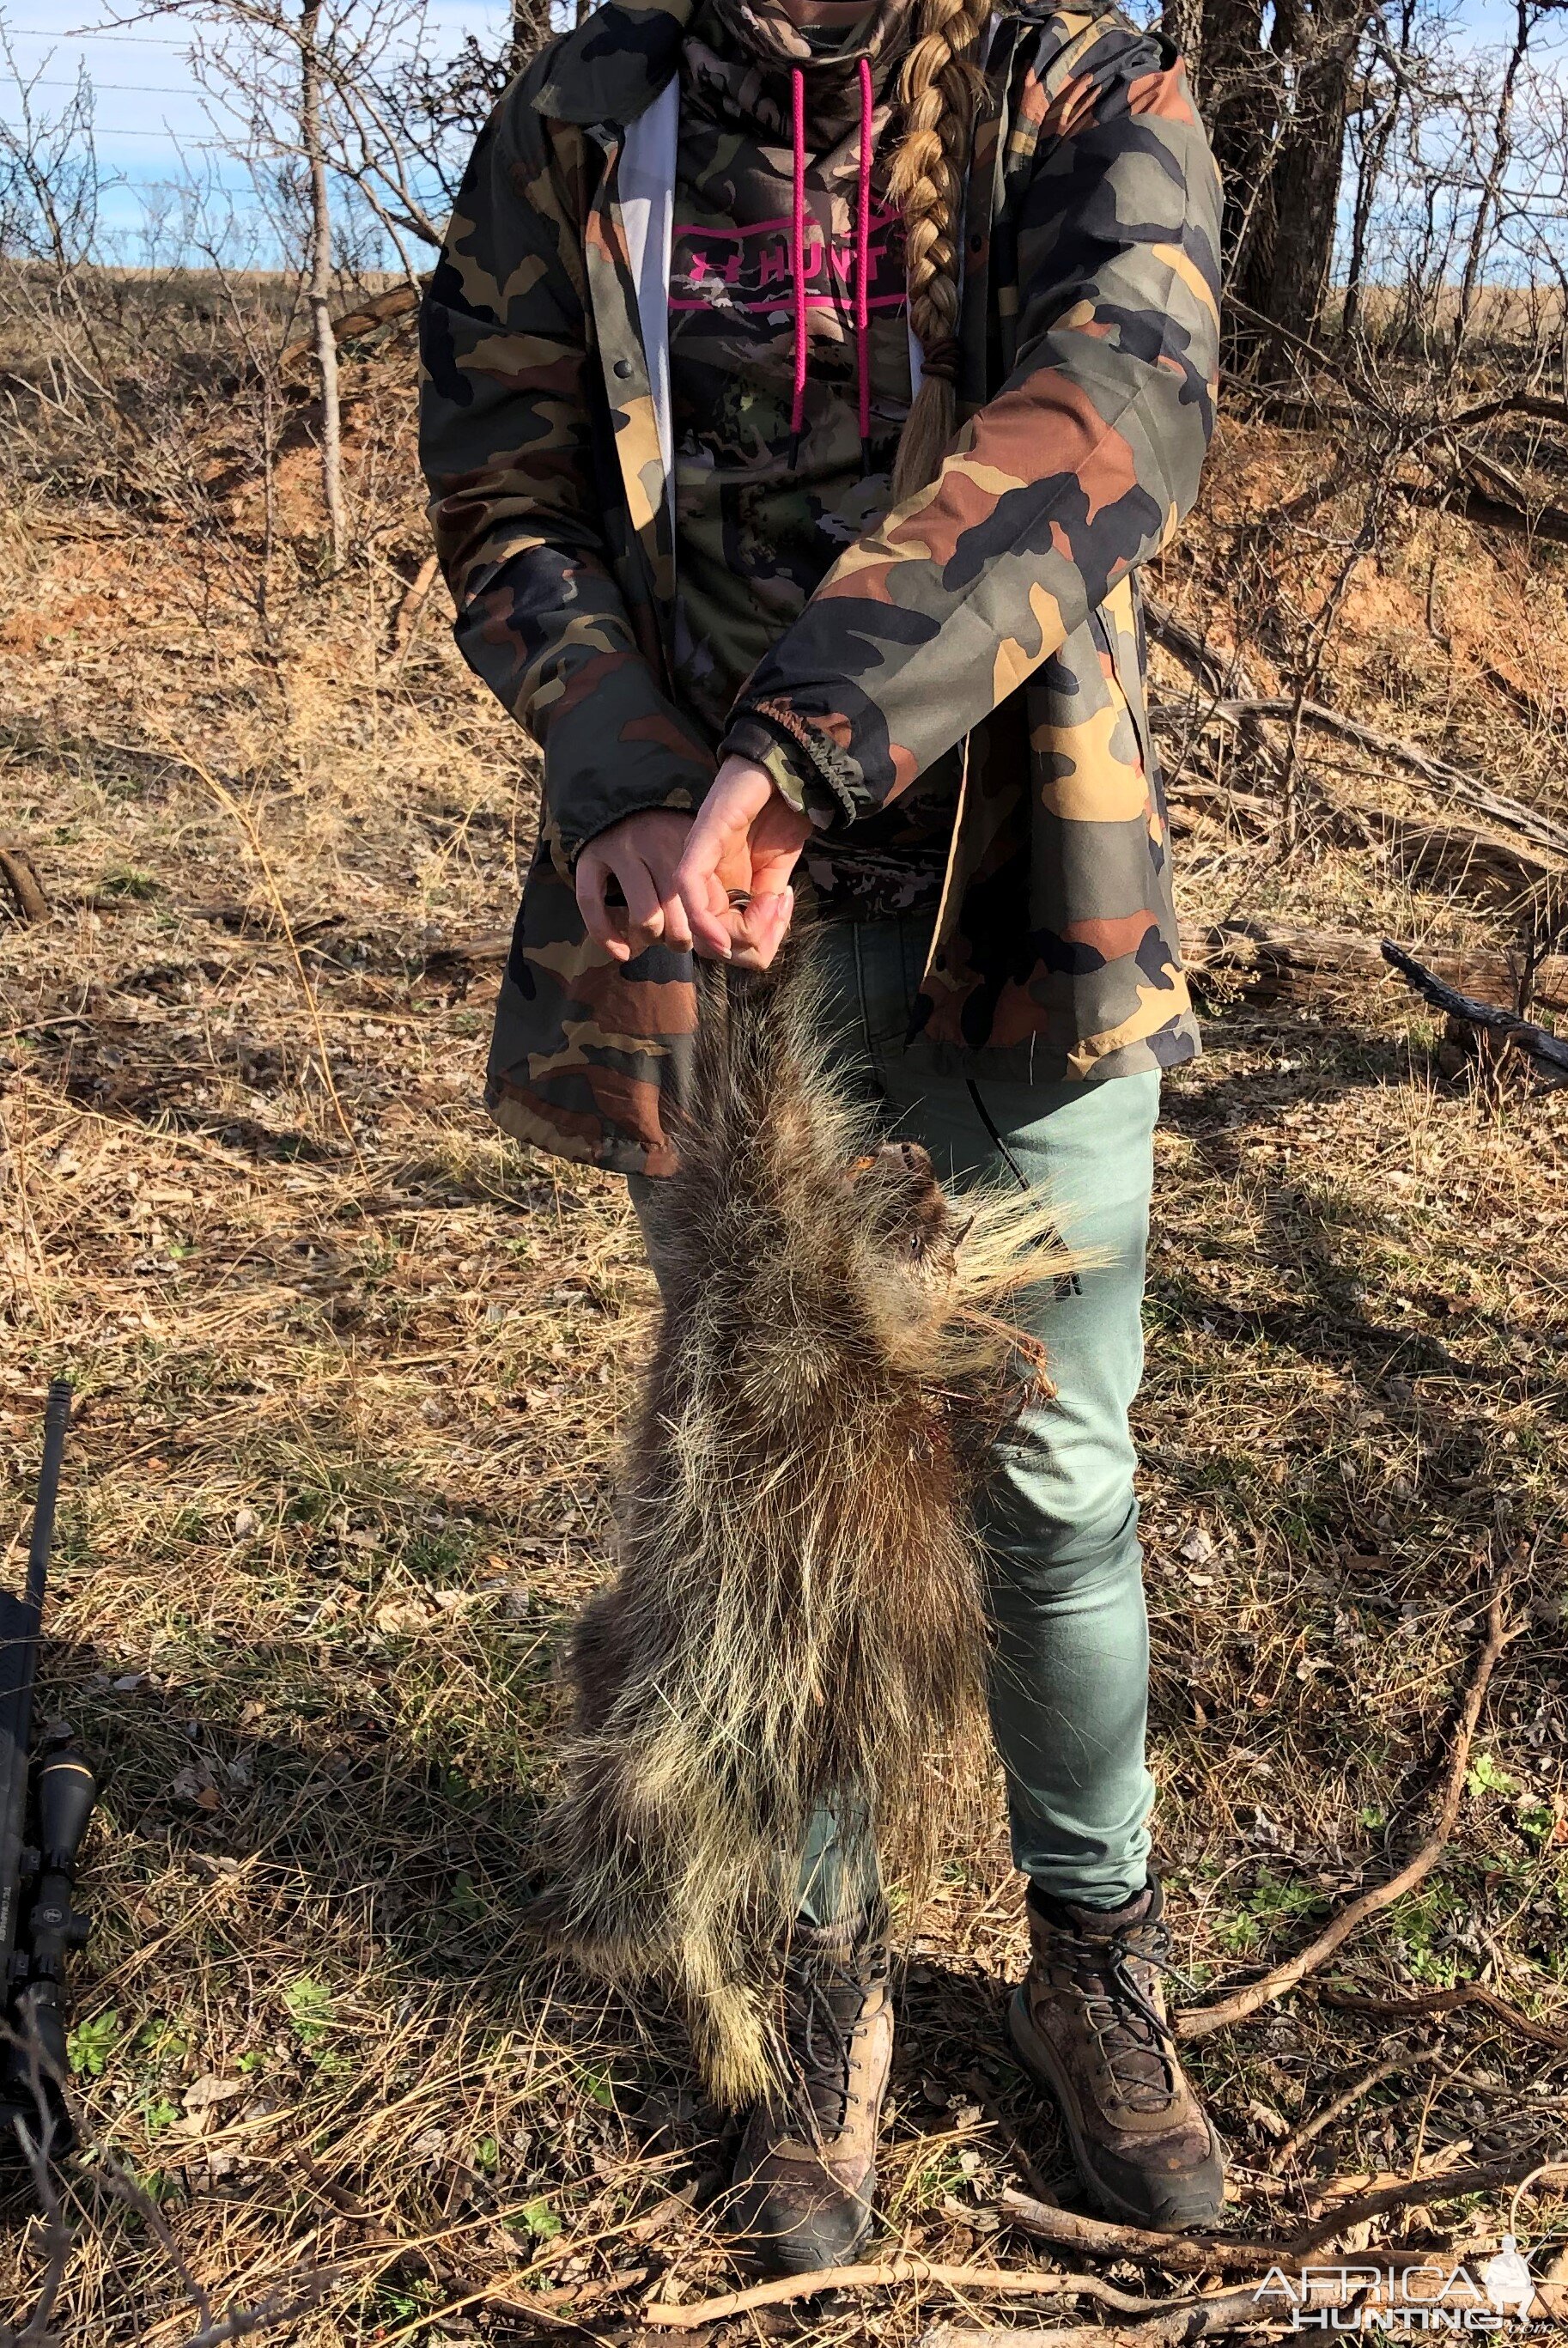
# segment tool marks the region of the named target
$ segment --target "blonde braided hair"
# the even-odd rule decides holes
[[[923,379],[900,439],[892,485],[898,502],[933,480],[955,431],[961,217],[975,119],[986,87],[976,58],[993,0],[916,0],[913,41],[899,77],[903,130],[890,171],[890,190],[902,205],[912,328],[923,353]]]

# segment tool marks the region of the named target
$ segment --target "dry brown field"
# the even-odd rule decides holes
[[[457,662],[440,591],[408,607],[426,543],[411,454],[411,362],[399,345],[348,373],[352,565],[323,578],[308,407],[284,432],[271,533],[251,439],[216,396],[116,470],[85,447],[9,468],[0,515],[0,836],[31,854],[51,911],[27,924],[0,895],[0,1448],[7,1573],[17,1571],[46,1379],[68,1369],[79,1394],[50,1607],[46,1708],[71,1719],[104,1776],[83,1882],[93,1936],[75,1972],[72,2067],[87,2149],[60,2179],[71,2252],[43,2338],[80,2348],[266,2337],[319,2348],[654,2339],[644,2307],[725,2292],[740,2278],[722,2230],[727,2125],[700,2101],[672,2016],[586,1983],[532,1949],[518,1916],[535,1803],[549,1782],[562,1631],[606,1567],[610,1485],[653,1295],[619,1182],[502,1144],[480,1100],[490,1004],[533,823],[534,757]],[[1480,2258],[1511,2223],[1542,2271],[1568,2235],[1564,2175],[1521,2181],[1568,2148],[1568,1098],[1512,1058],[1482,1067],[1374,959],[1351,959],[1323,986],[1269,992],[1222,973],[1205,983],[1207,1056],[1168,1086],[1141,1406],[1161,1854],[1191,2004],[1292,1952],[1422,1838],[1493,1588],[1518,1628],[1487,1693],[1453,1835],[1435,1869],[1292,1995],[1191,2050],[1233,2155],[1235,2231],[1278,2244],[1360,2191],[1424,2181],[1427,2196],[1348,2236]],[[1172,783],[1183,917],[1506,954],[1568,862],[1490,826],[1385,758],[1313,735],[1293,850],[1235,729],[1179,722]],[[1561,820],[1568,818],[1568,550],[1406,502],[1346,592],[1316,695]],[[1072,2191],[1059,2131],[1007,2059],[999,2022],[1024,1944],[998,1800],[903,1941],[878,2252],[1010,2272],[1051,2262],[997,2216],[1007,2185]],[[1323,593],[1355,526],[1356,442],[1233,420],[1222,428],[1203,505],[1153,583],[1170,605],[1274,691],[1285,624]],[[934,2321],[1089,2322],[1096,2312],[913,2281],[738,2317],[701,2339],[914,2343]],[[48,2260],[24,2183],[5,2205],[5,2299],[25,2323]],[[1334,1998],[1409,2001],[1473,1983],[1494,2001],[1381,2017]],[[1399,2066],[1298,2150],[1281,2147],[1373,2065]],[[1198,2285],[1125,2260],[1097,2270],[1130,2294]],[[1329,483],[1293,530],[1277,509],[1318,478]],[[1479,2168],[1511,2181],[1444,2195],[1441,2177]],[[1161,652],[1156,678],[1174,707],[1190,680]]]

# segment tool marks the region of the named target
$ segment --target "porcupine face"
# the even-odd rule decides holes
[[[924,1324],[944,1309],[944,1300],[956,1270],[956,1236],[951,1207],[934,1174],[928,1151],[913,1142],[887,1141],[871,1154],[854,1161],[848,1170],[859,1207],[866,1212],[871,1247],[892,1287],[894,1320],[911,1324]]]

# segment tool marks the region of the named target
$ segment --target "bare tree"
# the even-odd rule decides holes
[[[342,481],[341,427],[336,344],[331,316],[333,256],[331,201],[322,129],[321,64],[318,36],[322,0],[302,0],[300,44],[301,81],[300,137],[310,180],[309,303],[323,408],[321,448],[324,499],[328,518],[332,569],[340,570],[346,556],[347,525]]]
[[[1492,229],[1501,211],[1506,184],[1514,152],[1514,112],[1521,73],[1525,65],[1536,24],[1561,0],[1516,0],[1514,34],[1501,76],[1492,123],[1486,175],[1479,191],[1467,249],[1455,319],[1451,366],[1458,368],[1471,323],[1484,261],[1489,250]]]
[[[1373,213],[1401,109],[1409,102],[1409,84],[1407,67],[1412,41],[1416,0],[1401,0],[1398,35],[1390,41],[1381,18],[1374,18],[1359,108],[1353,111],[1353,134],[1357,149],[1357,183],[1340,329],[1342,340],[1352,343],[1358,328]]]

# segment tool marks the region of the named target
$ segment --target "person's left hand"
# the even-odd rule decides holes
[[[794,899],[789,879],[811,828],[810,819],[789,805],[763,767],[734,756],[724,763],[693,824],[675,875],[674,888],[685,909],[697,954],[757,969],[767,968],[779,951],[791,918]],[[743,892],[749,901],[740,907],[730,903],[730,891]]]

